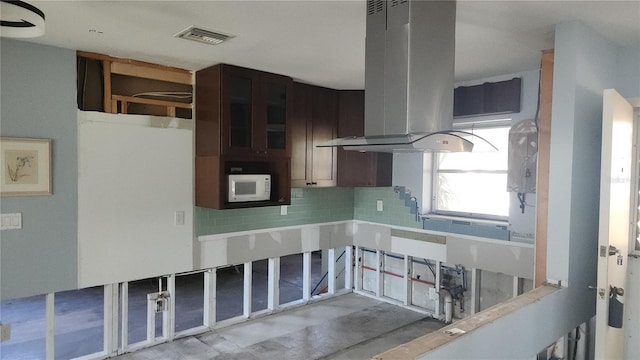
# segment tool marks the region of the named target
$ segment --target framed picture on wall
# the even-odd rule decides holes
[[[16,196],[47,195],[51,195],[51,139],[16,138],[0,137],[0,195],[5,196]]]

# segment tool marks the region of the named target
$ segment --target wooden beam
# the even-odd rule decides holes
[[[112,95],[112,99],[116,101],[126,102],[131,103],[136,103],[150,105],[155,105],[162,106],[180,108],[189,109],[193,108],[191,103],[184,103],[162,100],[152,99],[137,97],[126,96],[120,95]]]
[[[166,68],[153,67],[146,65],[142,65],[134,63],[126,63],[111,61],[111,73],[135,77],[151,79],[176,83],[192,85],[193,83],[193,75],[189,72],[176,71]]]
[[[540,84],[538,130],[538,154],[537,175],[538,175],[536,188],[537,194],[536,207],[535,257],[534,287],[537,288],[543,285],[546,279],[547,253],[547,235],[548,217],[549,183],[550,143],[551,135],[553,80],[554,54],[553,50],[547,50],[542,53],[540,80]]]
[[[112,107],[111,91],[111,68],[110,63],[107,59],[102,61],[103,77],[103,100],[104,112],[109,113],[113,113],[118,110]]]
[[[161,65],[147,62],[123,58],[119,58],[97,53],[81,51],[77,51],[77,56],[104,61],[108,61],[114,63],[127,64],[169,72],[180,74],[183,76],[187,76],[192,80],[185,84],[193,84],[192,75],[192,71],[180,68]]]

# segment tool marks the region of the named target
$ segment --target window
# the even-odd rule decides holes
[[[485,139],[498,148],[498,151],[488,151],[482,148],[482,142],[474,141],[474,153],[434,153],[434,159],[435,169],[433,183],[433,212],[438,214],[493,219],[506,219],[509,212],[509,195],[507,189],[508,136],[510,127],[496,127],[465,130]]]

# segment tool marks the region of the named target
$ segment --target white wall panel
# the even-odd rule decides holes
[[[391,251],[394,253],[429,259],[444,262],[447,258],[447,246],[443,244],[438,244],[425,241],[402,238],[393,236],[391,240]]]
[[[460,264],[468,268],[474,268],[531,279],[533,277],[534,261],[534,252],[533,245],[500,241],[478,240],[454,237],[447,237],[447,262],[451,264]]]
[[[182,127],[185,120],[132,115],[118,115],[78,111],[79,158],[78,171],[78,275],[79,288],[192,270],[193,218],[193,153],[192,129],[149,127],[152,122],[155,126]],[[184,224],[176,224],[176,211],[184,212]]]

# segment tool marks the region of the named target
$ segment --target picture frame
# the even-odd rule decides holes
[[[0,137],[0,196],[20,196],[49,195],[52,193],[51,188],[51,139],[22,138]]]

